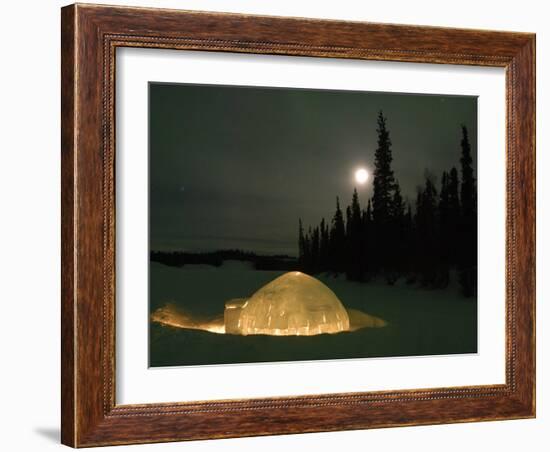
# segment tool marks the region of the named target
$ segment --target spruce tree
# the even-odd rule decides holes
[[[448,231],[450,243],[449,242],[450,263],[451,267],[457,267],[459,263],[460,238],[461,224],[461,211],[459,191],[458,171],[454,166],[449,172],[448,181]]]
[[[345,245],[345,227],[344,220],[338,197],[336,199],[336,211],[333,217],[330,234],[329,243],[331,270],[336,273],[342,272],[346,269],[344,267]]]
[[[378,115],[377,126],[377,132],[378,136],[377,147],[375,151],[375,165],[373,183],[372,209],[374,228],[374,233],[376,237],[375,246],[373,250],[373,258],[377,267],[375,270],[387,271],[391,263],[388,252],[392,238],[389,229],[389,224],[391,220],[391,212],[395,183],[393,171],[391,167],[392,159],[391,143],[389,132],[386,127],[386,119],[381,110]]]
[[[386,127],[386,119],[380,110],[377,121],[378,125],[377,131],[378,137],[377,148],[375,151],[375,166],[373,184],[373,202],[372,206],[373,212],[373,219],[377,225],[384,225],[388,220],[392,198],[392,192],[395,184],[393,172],[391,168],[392,159],[391,142],[388,131]]]
[[[386,274],[385,276],[386,280],[389,284],[393,285],[403,270],[404,264],[404,258],[403,254],[404,250],[404,203],[398,182],[395,181],[393,195],[391,201],[387,233],[388,237],[387,246],[387,250],[388,262],[385,270]]]
[[[415,230],[414,227],[414,220],[411,205],[408,201],[407,208],[404,219],[404,231],[403,272],[408,274],[407,284],[414,282],[414,275],[412,271],[416,256]]]
[[[307,273],[313,273],[314,267],[314,260],[313,237],[313,231],[311,226],[309,226],[308,231],[306,235],[306,258],[307,256],[306,265],[306,269]]]
[[[354,189],[351,205],[347,209],[347,214],[348,218],[347,223],[347,271],[346,271],[348,279],[358,281],[362,279],[364,266],[362,248],[362,219],[361,210],[357,190]]]
[[[344,265],[344,270],[346,274],[346,279],[352,279],[351,274],[353,270],[352,254],[351,231],[352,222],[351,219],[351,206],[347,206],[346,209],[345,234],[345,243],[343,259]]]
[[[346,208],[346,215],[345,228],[346,240],[347,240],[350,234],[351,220],[351,208],[352,207],[348,206]]]
[[[462,135],[461,146],[462,152],[460,161],[461,165],[461,197],[462,213],[465,218],[473,218],[477,215],[476,197],[476,186],[472,164],[471,147],[469,141],[468,132],[466,127],[462,125]]]
[[[351,219],[354,226],[354,227],[358,228],[360,226],[361,216],[361,209],[358,196],[357,190],[355,187],[352,195],[351,212]]]
[[[319,272],[320,264],[320,234],[319,227],[314,227],[311,236],[311,273],[315,274]]]
[[[303,256],[302,271],[308,273],[311,271],[311,246],[310,235],[306,232],[303,237]]]
[[[451,257],[450,251],[452,242],[450,218],[450,209],[449,176],[447,172],[443,170],[441,181],[441,186],[438,205],[438,228],[439,272],[437,285],[440,287],[446,287],[449,282],[449,273]]]
[[[416,227],[418,244],[417,253],[418,258],[421,284],[426,287],[432,287],[436,284],[438,263],[437,250],[438,240],[437,242],[436,216],[437,194],[435,186],[430,177],[426,177],[424,189],[419,190],[417,201]]]
[[[372,204],[370,198],[368,201],[367,208],[365,212],[365,224],[368,224],[372,222]]]
[[[461,146],[462,152],[460,161],[461,165],[461,186],[460,195],[461,213],[461,233],[459,267],[459,277],[462,289],[465,296],[472,296],[476,294],[477,290],[477,191],[473,168],[473,164],[467,128],[462,125],[462,135]]]
[[[394,190],[390,206],[390,218],[397,219],[401,220],[403,218],[405,211],[405,207],[403,198],[401,194],[400,188],[397,182],[394,185]]]
[[[373,245],[375,238],[373,235],[373,228],[372,209],[371,200],[369,199],[367,204],[367,208],[362,213],[362,223],[361,242],[363,262],[363,270],[362,279],[368,280],[372,277],[373,269]]]
[[[299,222],[299,230],[298,237],[299,235],[298,244],[298,262],[299,268],[303,271],[305,271],[305,260],[306,246],[303,227],[302,220],[300,217]]]
[[[329,230],[324,218],[322,218],[320,225],[320,235],[319,258],[320,263],[319,266],[319,271],[324,272],[328,270],[329,264]]]

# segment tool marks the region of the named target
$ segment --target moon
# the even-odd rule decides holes
[[[357,183],[362,185],[366,183],[369,177],[369,174],[366,169],[362,168],[356,170],[355,175],[355,179]]]

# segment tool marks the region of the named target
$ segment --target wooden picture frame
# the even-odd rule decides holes
[[[62,379],[62,443],[76,447],[155,442],[461,422],[528,418],[535,417],[535,38],[534,34],[287,18],[77,4],[62,8]],[[115,51],[119,46],[249,53],[501,67],[506,69],[506,384],[498,385],[316,395],[310,396],[133,405],[115,404],[115,105]]]

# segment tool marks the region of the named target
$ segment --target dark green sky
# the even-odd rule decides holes
[[[435,175],[438,183],[441,172],[454,166],[459,169],[461,124],[465,124],[470,132],[474,163],[477,159],[477,98],[464,96],[441,96],[318,90],[307,90],[150,83],[150,231],[151,249],[180,249],[192,251],[238,248],[263,253],[296,253],[297,222],[300,216],[306,225],[318,223],[323,216],[329,219],[333,214],[337,194],[345,206],[350,202],[354,183],[353,172],[360,166],[373,171],[376,145],[376,116],[381,108],[384,112],[393,145],[393,168],[404,195],[414,202],[417,186],[423,183],[426,170]],[[365,205],[372,192],[372,177],[365,186],[358,187],[360,201]]]

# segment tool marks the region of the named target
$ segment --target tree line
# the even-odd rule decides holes
[[[150,261],[160,263],[168,266],[179,267],[183,267],[186,265],[209,265],[215,267],[221,267],[225,261],[229,260],[246,262],[250,262],[255,270],[286,271],[294,271],[298,269],[298,264],[296,258],[285,254],[271,255],[261,255],[253,252],[236,249],[229,249],[209,252],[164,251],[150,250]]]
[[[300,218],[298,234],[299,259],[298,263],[302,271],[312,274],[324,272],[344,273],[349,280],[366,282],[378,276],[383,277],[391,286],[401,277],[406,278],[408,283],[417,283],[426,288],[445,288],[449,283],[451,269],[457,271],[462,292],[466,297],[474,296],[477,291],[477,192],[472,163],[471,149],[467,128],[462,126],[461,152],[458,171],[456,166],[442,172],[438,188],[434,175],[426,174],[423,185],[419,187],[414,205],[404,199],[392,168],[392,155],[390,134],[382,110],[377,118],[377,132],[378,136],[373,175],[373,195],[367,202],[366,207],[361,206],[357,190],[354,189],[350,205],[343,209],[337,196],[336,201],[336,210],[329,223],[323,218],[319,224],[306,230]]]

